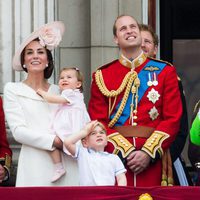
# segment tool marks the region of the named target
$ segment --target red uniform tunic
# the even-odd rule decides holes
[[[135,69],[141,82],[138,90],[139,102],[136,109],[135,107],[137,117],[134,118],[134,123],[131,123],[130,117],[133,110],[130,110],[130,105],[125,106],[117,122],[109,127],[107,127],[108,135],[116,133],[115,126],[147,126],[155,129],[149,137],[150,138],[144,138],[139,136],[135,137],[125,137],[134,147],[134,149],[146,151],[153,160],[156,156],[162,157],[163,152],[169,147],[179,130],[180,118],[182,114],[182,105],[179,91],[176,71],[174,67],[164,62],[147,58],[142,54],[141,56],[131,62],[123,56],[118,60],[112,62],[100,68],[96,71],[100,70],[102,75],[99,79],[96,72],[93,75],[93,79],[91,87],[91,98],[89,102],[89,113],[92,119],[97,119],[106,125],[108,125],[112,118],[119,109],[120,103],[123,99],[126,88],[114,97],[110,98],[106,96],[106,92],[102,92],[101,85],[109,91],[118,91],[126,75],[130,72],[131,68],[136,67]],[[134,173],[128,170],[127,175],[128,185],[141,186],[153,186],[160,185],[162,172],[161,159],[158,159],[155,163],[151,164],[146,170],[136,176]],[[113,152],[114,148],[116,148],[113,144],[109,143],[107,149],[109,152]],[[126,104],[130,104],[131,100],[126,100]],[[153,81],[157,81],[158,82],[154,84]],[[131,91],[129,95],[131,99]],[[111,114],[109,114],[109,110],[111,110]]]
[[[8,172],[8,176],[9,174],[10,166],[11,162],[11,158],[12,154],[11,149],[10,150],[6,135],[5,120],[3,108],[2,101],[1,97],[0,99],[0,163],[5,167]]]

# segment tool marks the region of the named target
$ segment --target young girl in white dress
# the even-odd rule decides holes
[[[91,120],[88,113],[84,102],[83,89],[83,78],[82,74],[78,68],[74,67],[66,67],[61,70],[59,80],[59,87],[61,91],[61,95],[52,95],[40,89],[36,92],[49,103],[54,103],[59,104],[58,108],[53,118],[51,127],[59,138],[63,141],[68,136],[71,134],[75,134],[82,129],[85,124]],[[60,149],[56,149],[50,153],[50,154],[54,163],[55,169],[51,182],[55,182],[56,181],[63,176],[66,172],[62,164]],[[63,150],[67,155],[71,155],[64,146],[63,145]]]

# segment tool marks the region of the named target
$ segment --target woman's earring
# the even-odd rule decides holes
[[[23,68],[26,68],[26,66],[27,65],[23,64]]]
[[[45,65],[47,69],[48,66],[48,63]]]

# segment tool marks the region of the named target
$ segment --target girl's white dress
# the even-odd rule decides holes
[[[69,103],[61,104],[55,114],[52,120],[52,128],[56,133],[62,141],[70,134],[75,134],[82,129],[84,125],[90,121],[90,118],[86,108],[86,106],[84,102],[84,98],[83,93],[82,93],[77,89],[73,90],[71,89],[67,89],[63,91],[62,90],[61,96],[65,98]],[[65,153],[69,154],[65,147],[63,145],[63,149]]]

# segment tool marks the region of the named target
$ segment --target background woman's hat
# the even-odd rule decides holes
[[[60,21],[55,21],[50,23],[49,23],[42,26],[35,31],[31,33],[31,35],[23,41],[19,48],[15,53],[14,57],[13,58],[13,69],[17,71],[22,71],[23,69],[21,63],[21,54],[25,47],[32,41],[37,38],[39,38],[40,42],[40,44],[50,50],[52,50],[59,45],[60,42],[64,33],[65,29],[64,23]]]

